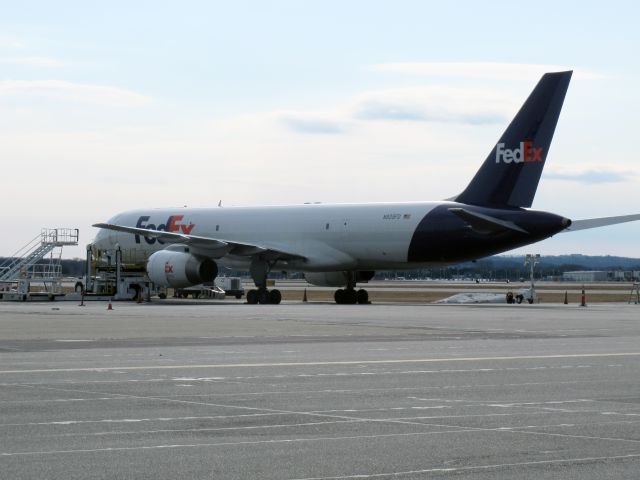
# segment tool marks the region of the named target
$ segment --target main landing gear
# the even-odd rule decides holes
[[[265,288],[260,288],[258,289],[252,289],[247,292],[246,297],[248,304],[279,304],[282,298],[281,293],[278,289],[268,290]]]
[[[252,261],[250,267],[250,273],[257,289],[252,289],[247,292],[246,297],[248,304],[278,304],[281,302],[282,296],[280,291],[276,289],[268,290],[266,286],[267,280],[267,276],[271,268],[271,266],[267,260],[256,257]]]
[[[349,272],[347,275],[348,281],[345,289],[338,289],[334,294],[334,299],[337,304],[366,304],[370,303],[368,293],[365,289],[356,290],[355,288],[358,277],[356,272]]]
[[[370,303],[367,290],[363,289],[356,290],[352,287],[353,288],[339,289],[334,293],[334,299],[337,304],[366,304]]]

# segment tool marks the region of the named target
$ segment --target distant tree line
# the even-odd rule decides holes
[[[61,262],[62,272],[63,276],[72,276],[79,277],[84,275],[85,269],[85,260],[76,258],[72,259],[61,259],[60,264]],[[11,259],[10,258],[4,257],[0,257],[0,266],[6,261]],[[37,263],[39,264],[48,264],[50,260],[44,260]]]
[[[490,257],[473,262],[466,262],[441,268],[412,270],[408,271],[384,271],[376,272],[376,279],[389,279],[401,277],[408,279],[423,279],[427,278],[440,279],[468,278],[473,279],[488,279],[496,281],[516,281],[523,278],[528,279],[528,267],[524,267],[524,256],[514,256],[503,255]],[[561,277],[563,272],[580,270],[635,271],[640,271],[640,259],[635,258],[612,256],[560,255],[542,257],[539,264],[535,267],[536,278]],[[62,270],[63,276],[83,276],[85,269],[85,259],[61,259]],[[302,273],[291,273],[287,274],[277,271],[273,271],[270,276],[277,279],[286,278],[302,278]],[[221,269],[220,275],[246,277],[248,272],[225,269]],[[8,259],[0,257],[0,265]]]
[[[381,279],[403,277],[407,279],[422,279],[426,278],[441,279],[467,278],[472,279],[484,279],[496,281],[516,281],[529,278],[529,266],[525,266],[524,256],[503,256],[490,257],[473,262],[466,262],[441,268],[401,271],[378,272],[375,277]],[[587,270],[620,271],[640,271],[640,259],[635,258],[608,256],[560,255],[542,257],[535,267],[535,279],[560,278],[564,272]]]

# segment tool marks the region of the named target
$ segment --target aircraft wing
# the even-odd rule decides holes
[[[500,219],[461,208],[451,208],[448,210],[464,220],[473,230],[483,234],[489,234],[507,230],[515,231],[526,234],[528,232],[517,225],[513,222]]]
[[[633,214],[631,215],[617,216],[578,220],[573,220],[570,226],[562,232],[570,232],[594,228],[640,220],[640,214]]]
[[[274,259],[300,259],[305,257],[293,253],[260,245],[220,239],[185,234],[174,232],[159,231],[141,228],[105,223],[96,223],[93,227],[138,235],[150,238],[154,238],[169,244],[184,244],[210,252],[215,256],[221,257],[227,254],[242,256],[249,256],[257,254],[263,254]]]

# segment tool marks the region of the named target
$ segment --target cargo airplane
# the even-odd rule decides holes
[[[157,285],[179,288],[214,280],[220,266],[248,270],[257,288],[247,292],[247,303],[279,304],[282,296],[277,289],[267,290],[267,278],[270,271],[303,272],[307,281],[315,285],[337,287],[334,297],[337,304],[368,303],[368,292],[355,286],[372,279],[376,270],[395,270],[437,267],[481,258],[540,241],[560,232],[592,228],[640,219],[640,214],[573,221],[558,214],[530,209],[539,182],[572,73],[568,72],[545,73],[466,188],[460,194],[447,200],[409,203],[315,204],[287,206],[145,209],[117,214],[107,222],[93,225],[101,229],[92,247],[104,252],[116,248],[141,250],[145,252],[147,277]]]

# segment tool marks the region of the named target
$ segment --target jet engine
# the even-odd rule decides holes
[[[175,288],[181,288],[206,282],[213,281],[217,275],[218,271],[217,264],[210,258],[196,256],[190,253],[167,250],[162,250],[152,254],[148,259],[146,269],[150,280],[157,285]]]
[[[367,282],[372,279],[375,274],[373,271],[359,271],[355,272],[343,271],[334,271],[332,272],[305,272],[304,275],[307,282],[315,286],[342,287],[347,285],[352,275],[355,275],[355,282]]]

